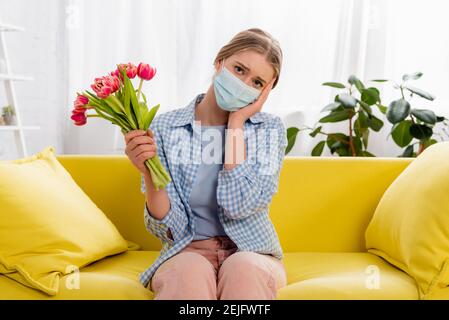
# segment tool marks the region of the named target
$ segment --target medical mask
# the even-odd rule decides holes
[[[220,108],[227,111],[235,111],[255,101],[260,95],[261,91],[249,86],[241,80],[226,68],[224,66],[224,62],[223,60],[221,69],[214,79],[214,90],[217,103]]]

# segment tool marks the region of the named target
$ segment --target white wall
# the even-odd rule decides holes
[[[8,23],[25,27],[26,32],[9,32],[5,34],[11,69],[14,73],[32,76],[35,80],[31,82],[15,82],[16,94],[24,125],[40,125],[41,130],[26,131],[25,135],[29,155],[39,151],[48,145],[54,145],[57,151],[63,151],[63,128],[62,115],[65,111],[67,91],[66,81],[67,77],[66,68],[67,57],[65,48],[64,23],[64,1],[54,0],[41,0],[37,1],[21,0],[0,0],[0,22]],[[18,157],[17,149],[13,139],[14,135],[12,131],[0,131],[0,159],[13,159]],[[4,86],[0,83],[0,107],[5,105]]]

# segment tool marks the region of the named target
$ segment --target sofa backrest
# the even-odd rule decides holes
[[[414,158],[381,158],[323,157],[296,157],[286,156],[281,172],[279,187],[270,206],[270,215],[279,236],[284,252],[305,251],[322,251],[339,252],[364,251],[365,245],[364,232],[383,193],[391,183]],[[143,218],[145,198],[140,189],[140,174],[133,166],[125,155],[57,155],[58,159],[79,185],[116,226],[126,239],[137,243],[147,250],[160,250],[162,243],[145,229]]]
[[[274,196],[270,209],[272,220],[276,227],[284,251],[288,252],[303,251],[354,252],[365,251],[365,231],[379,201],[385,191],[392,182],[411,162],[414,158],[362,157],[290,157],[286,156],[282,169],[278,193]]]

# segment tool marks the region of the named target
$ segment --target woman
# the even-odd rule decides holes
[[[155,299],[275,299],[277,290],[286,285],[286,274],[282,259],[283,254],[278,237],[268,214],[268,208],[273,195],[277,192],[279,175],[287,143],[285,128],[280,117],[260,111],[270,91],[277,85],[281,69],[282,53],[278,42],[267,33],[257,28],[252,28],[239,33],[217,53],[214,64],[216,71],[211,85],[206,93],[199,94],[185,107],[158,115],[153,121],[148,132],[135,130],[125,134],[126,154],[142,175],[142,192],[146,194],[145,213],[145,223],[148,230],[162,241],[163,247],[158,258],[140,277],[142,284],[155,293]],[[144,164],[145,160],[157,154],[173,179],[165,188],[156,191],[153,187],[150,175]],[[214,138],[210,144],[205,136]]]

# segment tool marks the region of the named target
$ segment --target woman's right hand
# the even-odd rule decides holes
[[[157,147],[154,135],[151,129],[148,129],[147,133],[143,130],[134,130],[130,131],[124,135],[126,145],[125,152],[128,157],[132,163],[141,173],[145,174],[149,173],[145,163],[146,160],[154,157],[157,153]]]

